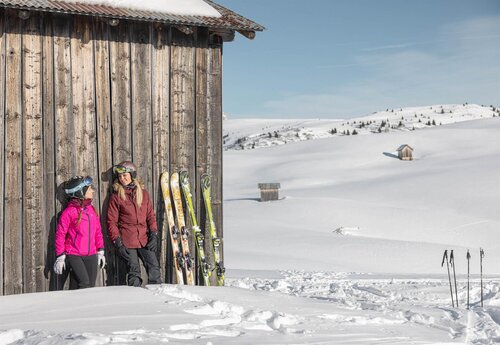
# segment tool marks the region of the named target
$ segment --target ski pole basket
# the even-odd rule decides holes
[[[278,200],[279,199],[279,195],[280,183],[259,183],[258,186],[260,190],[261,194],[261,202],[266,201]]]

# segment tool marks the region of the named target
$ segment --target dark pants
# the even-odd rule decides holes
[[[70,289],[80,289],[85,288],[94,287],[96,281],[98,264],[97,263],[97,255],[85,256],[80,256],[68,255],[66,258],[66,262],[68,265],[68,269],[71,269],[71,278]]]
[[[158,260],[155,253],[151,251],[146,248],[139,248],[135,249],[127,248],[130,254],[130,258],[127,262],[128,271],[127,276],[127,285],[130,286],[140,287],[142,285],[141,272],[140,268],[139,257],[141,259],[146,269],[148,276],[148,284],[161,284],[160,269]]]

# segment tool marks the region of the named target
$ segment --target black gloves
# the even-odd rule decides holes
[[[154,232],[150,231],[148,235],[148,242],[146,246],[148,250],[156,253],[156,252],[158,248],[158,237],[157,232]]]
[[[123,244],[121,237],[118,237],[114,242],[114,244],[120,256],[124,259],[128,261],[130,260],[130,254],[128,250]]]

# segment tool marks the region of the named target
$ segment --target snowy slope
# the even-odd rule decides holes
[[[150,286],[146,289],[123,287],[109,287],[0,297],[0,344],[73,344],[84,345],[107,344],[355,344],[500,344],[500,190],[500,116],[409,131],[395,130],[380,135],[336,136],[253,150],[228,150],[224,154],[224,245],[227,273],[226,287],[194,287],[170,285]],[[455,250],[459,307],[451,309],[449,283],[441,260],[444,249]],[[281,182],[280,201],[261,203],[257,186],[258,182]],[[402,162],[390,155],[403,142],[414,147],[415,161]],[[471,251],[471,310],[466,310],[467,284],[465,253]],[[480,307],[479,247],[484,248],[484,308]],[[258,121],[248,120],[242,128],[234,127],[234,131],[253,132]]]
[[[291,120],[240,119],[234,120],[224,120],[224,146],[226,150],[233,149],[239,150],[244,149],[252,149],[280,145],[300,141],[322,138],[341,136],[355,133],[359,135],[390,132],[395,131],[409,131],[465,121],[500,116],[500,108],[493,106],[482,106],[474,104],[448,104],[420,107],[414,107],[395,109],[388,109],[366,116],[353,118],[346,120],[327,120],[323,119]]]
[[[479,308],[476,304],[469,313],[464,307],[453,309],[448,306],[447,282],[436,279],[424,279],[359,277],[337,274],[285,272],[280,279],[255,279],[229,280],[229,287],[195,287],[167,285],[151,286],[147,289],[128,287],[113,287],[0,297],[0,344],[72,344],[77,345],[116,344],[316,344],[491,344],[500,341],[500,295],[498,281],[486,281],[484,287],[486,294],[486,308]],[[478,283],[474,281],[472,297],[475,302],[478,298]],[[463,301],[466,293],[461,288],[460,297]]]
[[[477,267],[477,251],[482,245],[490,255],[485,265],[489,273],[500,273],[500,213],[498,207],[500,200],[500,117],[464,122],[415,131],[400,131],[379,135],[349,136],[315,140],[256,150],[232,150],[225,153],[225,193],[224,224],[226,263],[230,268],[261,269],[291,269],[402,273],[441,273],[440,256],[444,249],[456,249],[458,273],[465,273],[465,256],[467,248],[473,250],[473,267]],[[280,196],[284,199],[277,202],[260,203],[257,184],[264,182],[281,182]],[[413,161],[401,161],[390,156],[402,144],[408,144],[415,149]]]

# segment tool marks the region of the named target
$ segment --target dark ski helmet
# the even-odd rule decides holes
[[[64,191],[69,198],[73,198],[84,199],[85,194],[90,186],[92,185],[93,181],[92,177],[88,176],[85,177],[81,176],[76,176],[67,181],[64,185]]]
[[[131,174],[132,179],[135,179],[137,175],[137,169],[135,165],[135,164],[130,161],[123,161],[113,167],[113,172],[116,176],[117,175],[124,173],[128,173],[127,172]]]

